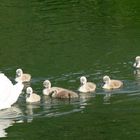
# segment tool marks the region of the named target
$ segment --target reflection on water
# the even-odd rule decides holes
[[[105,104],[110,104],[111,93],[109,93],[107,92],[103,98]]]
[[[85,109],[87,105],[89,105],[88,101],[89,101],[91,97],[95,97],[96,95],[96,93],[80,93],[79,96],[80,101],[79,99],[80,108],[83,109]]]
[[[22,114],[21,110],[17,107],[11,107],[13,108],[5,109],[0,111],[0,137],[6,137],[7,136],[7,132],[4,130],[11,126],[15,123],[21,120],[22,118]]]
[[[26,107],[26,115],[28,116],[27,119],[28,124],[29,123],[33,121],[33,117],[35,113],[34,112],[35,107],[31,104],[27,104]]]
[[[12,107],[8,109],[1,110],[0,113],[0,137],[5,137],[7,136],[7,132],[4,130],[11,126],[15,123],[25,123],[23,122],[31,123],[35,118],[52,117],[56,117],[64,115],[67,115],[76,112],[82,111],[82,109],[84,109],[88,103],[87,102],[89,98],[89,96],[84,95],[86,96],[81,95],[79,99],[63,100],[57,99],[53,99],[49,97],[45,96],[42,96],[42,100],[41,103],[32,103],[34,104],[25,103],[21,105],[20,102],[18,106],[18,104],[16,104]],[[20,98],[19,100],[21,100]]]
[[[0,119],[0,137],[6,137],[7,136],[7,132],[6,134],[5,129],[13,125],[14,121],[10,119]]]
[[[134,73],[135,79],[138,85],[140,85],[140,69],[136,69],[135,71],[134,69]]]

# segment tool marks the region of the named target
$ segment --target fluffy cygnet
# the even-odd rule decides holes
[[[81,92],[85,93],[90,92],[94,92],[96,88],[96,84],[95,84],[91,82],[87,82],[87,78],[84,76],[83,75],[80,79],[81,86],[79,87],[78,91]]]
[[[20,81],[25,82],[29,82],[31,79],[31,75],[29,74],[23,73],[22,69],[17,69],[16,72],[16,76],[15,81],[19,81],[17,80],[20,79]]]
[[[104,75],[103,80],[105,84],[103,86],[104,89],[115,89],[120,88],[123,84],[123,82],[119,80],[111,80],[109,76],[105,76]]]
[[[64,88],[56,87],[51,87],[51,82],[49,80],[45,80],[43,83],[43,85],[45,88],[43,90],[43,94],[46,95],[51,95],[51,93],[55,90],[59,91],[63,89]]]
[[[70,90],[64,89],[60,90],[54,90],[53,94],[52,92],[52,97],[57,98],[64,99],[77,98],[78,96],[78,94],[77,93]]]
[[[135,59],[135,63],[132,65],[136,68],[140,68],[140,56],[137,56]]]
[[[31,103],[35,102],[39,102],[41,98],[40,97],[40,96],[35,93],[33,93],[33,91],[31,87],[28,87],[26,90],[27,95],[26,96],[26,102]]]

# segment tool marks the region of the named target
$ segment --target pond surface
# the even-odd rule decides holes
[[[22,1],[16,0],[1,0],[0,7],[0,71],[4,72],[13,82],[15,77],[15,72],[17,68],[22,68],[24,72],[30,73],[33,76],[30,84],[33,88],[41,97],[41,102],[34,104],[27,104],[25,101],[25,93],[21,94],[16,104],[10,109],[0,111],[0,137],[6,137],[2,139],[10,139],[19,140],[28,139],[32,140],[39,139],[58,139],[62,140],[67,139],[81,139],[85,140],[92,139],[102,140],[139,139],[140,135],[140,71],[135,71],[132,66],[136,55],[140,55],[140,17],[139,0],[132,1],[128,0],[123,1],[113,0],[107,0],[103,1],[99,0],[63,0],[59,1],[55,0],[26,0]],[[87,77],[89,81],[95,82],[97,86],[96,92],[91,94],[80,94],[79,99],[69,100],[61,100],[48,98],[42,94],[43,86],[42,84],[44,80],[49,79],[53,86],[58,86],[77,91],[80,84],[79,78],[84,75]],[[118,90],[110,91],[106,91],[102,89],[103,81],[102,76],[107,75],[114,79],[119,79],[124,82],[124,86]]]

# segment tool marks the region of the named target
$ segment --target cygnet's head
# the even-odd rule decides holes
[[[26,93],[30,95],[31,94],[33,93],[33,89],[30,87],[29,86],[26,90]]]
[[[19,78],[23,73],[22,69],[18,69],[16,70],[16,74]]]
[[[84,76],[83,75],[80,79],[80,83],[83,85],[87,83],[87,78]]]
[[[46,88],[51,88],[51,82],[49,80],[45,80],[43,83],[43,86]]]
[[[103,80],[105,83],[110,81],[110,80],[109,76],[105,76],[104,75]]]
[[[135,59],[136,62],[140,62],[140,56],[137,56]]]

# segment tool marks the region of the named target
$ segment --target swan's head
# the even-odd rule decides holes
[[[110,77],[108,76],[104,76],[103,79],[104,82],[107,83],[110,81]]]
[[[140,56],[137,56],[135,59],[136,62],[139,62],[140,60]]]
[[[30,87],[29,86],[26,90],[26,93],[30,95],[31,94],[33,93],[33,89]]]
[[[51,82],[49,80],[45,80],[43,83],[43,86],[46,88],[51,88]]]
[[[80,83],[83,85],[87,83],[87,78],[84,76],[83,75],[80,79]]]
[[[20,77],[20,75],[21,77],[23,73],[22,69],[17,69],[16,72],[16,76]]]

